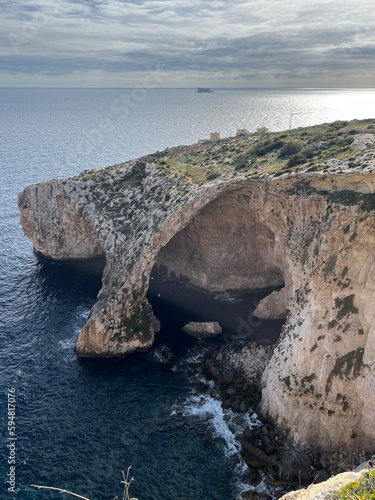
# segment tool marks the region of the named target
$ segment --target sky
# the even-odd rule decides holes
[[[0,86],[37,87],[249,87],[375,87],[375,0],[182,0],[0,0]]]

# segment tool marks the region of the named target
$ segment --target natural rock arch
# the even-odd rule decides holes
[[[224,184],[215,189],[207,189],[204,197],[200,197],[166,221],[143,252],[132,273],[103,313],[100,309],[100,300],[96,305],[89,321],[82,331],[76,347],[78,355],[119,355],[136,350],[143,350],[152,346],[154,333],[160,327],[146,298],[148,283],[154,265],[168,276],[208,293],[231,291],[243,293],[285,286],[281,293],[274,293],[263,300],[267,312],[262,311],[261,317],[272,319],[285,318],[287,305],[293,291],[287,247],[288,233],[287,217],[283,216],[278,197],[267,193],[262,182],[243,181],[236,184]],[[111,266],[109,261],[104,274],[104,282]],[[279,312],[276,316],[271,316],[275,309]]]
[[[246,189],[239,189],[221,195],[209,203],[196,214],[185,228],[176,234],[158,253],[155,264],[156,268],[171,278],[181,281],[190,286],[209,293],[230,291],[241,292],[257,291],[285,285],[286,256],[285,239],[282,238],[283,226],[282,219],[268,223],[266,214],[256,209]]]
[[[57,259],[82,258],[105,252],[106,266],[103,276],[103,288],[77,343],[77,353],[82,356],[117,356],[151,347],[158,323],[146,298],[149,277],[154,264],[190,281],[190,285],[210,291],[217,287],[250,289],[285,282],[283,301],[289,308],[289,313],[273,357],[263,377],[262,411],[290,431],[295,441],[322,449],[375,449],[375,432],[372,420],[375,409],[374,384],[375,376],[374,339],[375,267],[373,174],[354,171],[343,175],[335,173],[304,173],[276,178],[226,178],[204,185],[186,187],[177,174],[165,175],[151,163],[118,166],[74,179],[50,182],[26,188],[19,198],[22,223],[26,234],[33,239],[34,248],[43,255]],[[280,295],[272,295],[265,299],[269,309],[278,302]],[[194,249],[200,249],[198,264],[190,264]],[[193,241],[193,247],[184,255],[186,241]],[[211,269],[213,260],[220,263]]]

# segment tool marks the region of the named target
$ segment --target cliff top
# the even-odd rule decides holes
[[[186,185],[202,185],[215,179],[229,179],[237,176],[253,178],[276,177],[286,174],[309,172],[343,173],[356,171],[365,173],[373,170],[375,166],[374,144],[375,140],[375,119],[368,120],[338,121],[333,123],[295,129],[282,132],[254,133],[242,136],[230,137],[215,141],[200,141],[196,144],[171,148],[124,163],[103,169],[85,170],[76,178],[85,181],[99,177],[106,171],[129,165],[133,166],[133,173],[129,180],[134,182],[142,178],[146,164],[153,163],[163,176],[174,177]]]

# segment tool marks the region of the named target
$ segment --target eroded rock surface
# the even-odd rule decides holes
[[[186,333],[194,337],[202,339],[214,337],[222,333],[222,329],[218,322],[191,322],[183,326],[182,330]]]
[[[28,187],[19,196],[22,226],[39,254],[56,259],[81,259],[104,254],[106,258],[102,289],[76,344],[78,356],[116,356],[150,348],[159,325],[146,298],[150,274],[154,265],[167,275],[206,292],[249,291],[285,287],[261,301],[257,313],[263,317],[287,316],[281,337],[263,377],[262,412],[290,431],[296,442],[322,449],[374,449],[375,375],[375,236],[375,156],[374,137],[367,121],[327,126],[294,131],[293,135],[269,134],[264,139],[254,135],[169,150],[120,165],[86,172],[72,179],[51,181]],[[284,156],[282,144],[293,140],[299,144],[300,153],[293,159]]]
[[[254,312],[254,316],[264,319],[270,319],[277,320],[286,318],[288,313],[289,307],[289,302],[285,286],[282,290],[278,291],[274,291],[269,295],[260,301]]]

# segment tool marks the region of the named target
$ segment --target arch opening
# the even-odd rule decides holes
[[[179,315],[175,324],[181,327],[183,322],[196,321],[218,321],[226,334],[238,337],[243,337],[262,343],[274,343],[279,335],[287,313],[272,317],[272,303],[268,308],[271,312],[271,318],[255,318],[254,311],[259,303],[266,297],[266,302],[270,300],[272,292],[276,291],[275,297],[283,295],[288,278],[286,271],[286,253],[281,236],[283,232],[283,222],[272,219],[272,224],[260,210],[254,208],[254,204],[249,195],[241,191],[223,194],[208,204],[195,215],[188,225],[174,236],[158,253],[151,276],[148,297],[156,315],[161,320],[162,330],[169,317]]]

